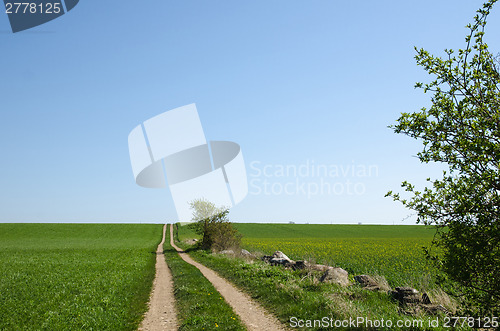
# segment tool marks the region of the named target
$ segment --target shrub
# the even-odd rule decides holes
[[[202,199],[200,200],[194,200],[190,205],[193,210],[193,221],[195,222],[189,225],[197,234],[202,235],[202,239],[199,245],[203,249],[215,251],[219,251],[231,249],[238,249],[241,242],[241,236],[228,219],[229,210],[224,207],[217,207],[211,202]]]

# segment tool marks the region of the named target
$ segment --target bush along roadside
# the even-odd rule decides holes
[[[170,244],[169,231],[167,231],[167,235],[164,247],[164,253],[166,261],[172,273],[174,284],[174,292],[178,314],[179,324],[179,330],[247,330],[232,309],[212,285],[197,268],[185,262]]]

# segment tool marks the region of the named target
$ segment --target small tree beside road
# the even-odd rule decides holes
[[[215,251],[220,251],[228,249],[235,249],[239,248],[241,241],[241,236],[228,219],[229,210],[224,207],[218,207],[213,203],[204,199],[199,199],[191,202],[190,206],[193,211],[193,222],[189,225],[196,233],[202,236],[200,248]]]

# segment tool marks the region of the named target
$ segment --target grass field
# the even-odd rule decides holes
[[[314,261],[318,263],[341,267],[351,274],[366,274],[384,276],[391,286],[411,286],[423,289],[432,286],[435,270],[429,265],[424,256],[422,247],[429,246],[434,234],[434,229],[422,226],[366,225],[316,225],[294,224],[234,224],[243,235],[242,246],[251,251],[257,251],[267,254],[280,250],[293,259],[298,260],[304,259]]]
[[[0,330],[136,330],[146,309],[154,273],[156,255],[152,254],[161,239],[161,225],[101,224],[0,224]]]
[[[359,274],[366,274],[385,277],[391,287],[408,285],[428,294],[433,302],[443,303],[447,308],[454,309],[454,304],[434,283],[435,270],[428,265],[421,247],[429,245],[434,234],[433,229],[420,226],[339,225],[258,224],[234,224],[243,235],[242,246],[252,252],[268,255],[279,249],[295,260],[305,259],[346,269],[352,277]],[[290,318],[295,317],[299,319],[320,319],[324,317],[340,320],[362,317],[374,320],[390,320],[395,323],[392,329],[415,330],[435,329],[428,327],[429,320],[437,317],[428,315],[421,311],[410,315],[405,307],[401,307],[385,292],[374,292],[363,289],[359,286],[342,287],[334,284],[318,282],[321,272],[309,272],[305,270],[292,271],[279,267],[274,267],[259,261],[248,262],[240,259],[232,259],[220,254],[215,255],[200,251],[194,251],[189,254],[199,261],[215,270],[245,290],[277,316],[286,324],[291,325]],[[193,233],[185,226],[180,226],[178,236],[181,241],[193,237]],[[412,325],[396,328],[398,320]],[[320,327],[313,327],[306,330],[324,330]]]
[[[146,309],[154,275],[155,251],[161,237],[161,225],[105,224],[0,224],[0,330],[136,330]],[[433,281],[435,271],[426,263],[421,247],[430,244],[434,230],[419,226],[324,225],[276,224],[235,224],[243,236],[243,247],[251,251],[267,254],[279,249],[295,260],[304,259],[345,268],[351,275],[367,274],[384,276],[392,287],[408,285],[423,291],[436,290]],[[387,294],[367,291],[357,287],[341,288],[333,284],[320,283],[304,271],[292,271],[270,266],[260,262],[250,263],[195,251],[191,255],[249,292],[285,323],[290,316],[304,318],[368,316],[375,319],[385,318],[409,320],[416,317],[426,320],[428,316],[404,316]],[[181,312],[181,330],[216,328],[238,330],[244,329],[238,319],[200,272],[180,260],[176,253],[166,245],[165,256],[174,274],[177,304]],[[180,240],[196,237],[186,226],[181,226],[178,236]]]
[[[233,223],[239,232],[243,234],[242,247],[250,251],[266,254],[271,254],[278,249],[294,260],[308,260],[318,263],[341,267],[351,274],[366,274],[384,276],[391,286],[412,286],[424,289],[434,286],[433,281],[436,271],[429,264],[424,256],[422,247],[428,247],[434,235],[434,228],[414,225],[343,225],[295,224],[269,224],[247,223]],[[186,226],[181,226],[179,233],[179,240],[198,237]]]

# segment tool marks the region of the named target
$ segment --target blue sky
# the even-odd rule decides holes
[[[136,125],[162,112],[195,102],[208,140],[228,140],[240,143],[249,179],[249,196],[230,211],[230,219],[237,222],[364,223],[413,224],[412,218],[402,221],[410,212],[383,195],[389,190],[398,190],[403,179],[423,186],[425,178],[439,175],[441,166],[421,165],[414,156],[420,149],[420,144],[387,128],[404,111],[414,111],[429,105],[430,96],[412,88],[415,82],[431,79],[414,61],[414,46],[423,47],[434,54],[443,54],[443,49],[464,47],[465,25],[471,20],[482,1],[319,1],[278,0],[272,1],[197,1],[99,2],[82,0],[70,13],[41,26],[13,35],[6,14],[0,14],[0,43],[1,47],[0,86],[2,125],[0,132],[1,164],[0,185],[0,222],[161,222],[175,220],[176,214],[169,191],[141,188],[134,183],[128,152],[127,136]],[[312,169],[312,165],[346,170],[347,176],[276,174],[280,167]],[[500,51],[500,8],[494,8],[487,27],[487,40],[493,53]],[[337,185],[334,193],[313,191],[322,185]],[[349,169],[378,169],[366,175],[348,173]],[[274,191],[265,194],[265,180]],[[354,194],[347,194],[349,185],[358,189]],[[288,183],[289,193],[280,192]],[[263,175],[263,168],[274,171]]]

